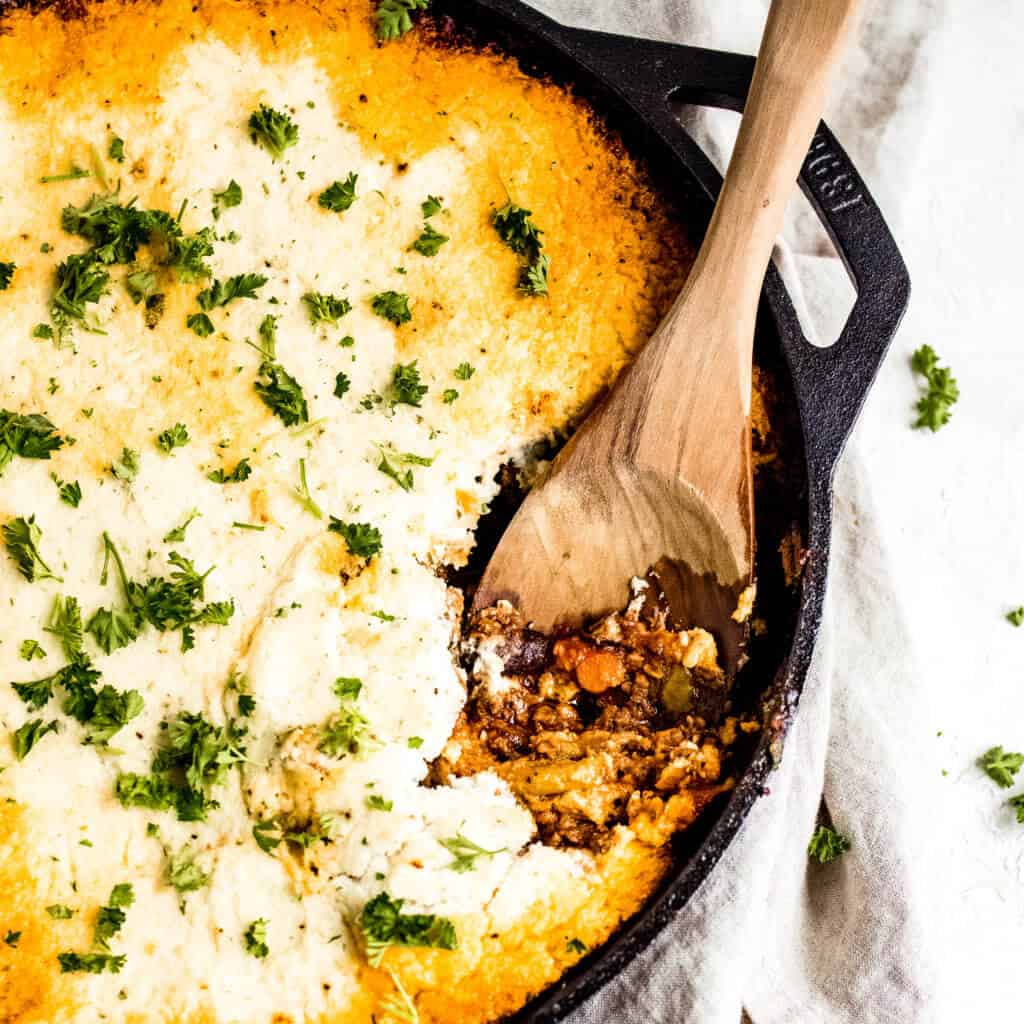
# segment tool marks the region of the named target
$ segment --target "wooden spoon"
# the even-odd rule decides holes
[[[707,627],[718,639],[724,668],[731,677],[738,666],[745,628],[732,617],[741,594],[752,583],[754,545],[750,439],[751,368],[755,318],[764,275],[796,178],[821,114],[831,74],[852,24],[857,0],[773,0],[736,145],[703,245],[682,291],[653,337],[559,454],[546,480],[529,494],[505,532],[481,580],[472,605],[478,611],[506,598],[541,630],[582,620],[626,605],[629,580],[655,568],[677,623]]]

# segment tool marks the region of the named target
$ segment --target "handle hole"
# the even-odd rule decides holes
[[[819,348],[830,348],[839,337],[857,297],[856,289],[841,257],[820,219],[801,189],[795,189],[788,204],[783,231],[784,246],[776,245],[773,260],[783,279],[795,307],[802,331],[810,344]],[[710,100],[677,90],[667,100],[673,115],[701,147],[719,172],[723,174],[734,145],[740,122],[739,112],[729,109],[710,108],[702,104]]]
[[[819,348],[830,348],[838,339],[857,298],[856,288],[843,260],[817,214],[801,190],[796,189],[787,207],[783,232],[784,246],[776,245],[773,260],[783,279],[794,305],[804,335],[810,344]]]

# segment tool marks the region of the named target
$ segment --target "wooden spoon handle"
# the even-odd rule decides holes
[[[741,316],[751,328],[734,333],[739,341],[745,338],[748,348],[740,355],[741,363],[751,366],[753,323],[765,272],[775,239],[782,227],[786,205],[821,115],[831,77],[855,18],[859,0],[774,0],[771,6],[740,129],[722,189],[702,247],[683,296],[704,284],[727,298],[733,314]]]

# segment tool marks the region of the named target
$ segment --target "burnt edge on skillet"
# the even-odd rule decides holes
[[[625,969],[693,896],[728,847],[756,800],[770,791],[769,780],[782,755],[783,740],[794,717],[815,644],[825,592],[831,525],[831,489],[834,466],[909,300],[909,276],[893,239],[859,176],[824,125],[815,140],[832,162],[833,176],[815,185],[813,159],[806,161],[800,181],[858,286],[858,299],[833,355],[811,352],[781,279],[773,266],[768,269],[757,321],[755,360],[771,380],[769,414],[781,454],[776,472],[756,479],[758,612],[769,624],[764,636],[751,638],[750,662],[737,679],[734,698],[739,709],[760,708],[764,729],[731,795],[711,808],[672,844],[674,865],[645,906],[606,942],[508,1019],[504,1024],[550,1024],[560,1021]],[[517,0],[434,0],[432,13],[421,21],[436,45],[490,47],[517,60],[524,72],[568,88],[642,167],[655,191],[682,217],[696,239],[704,234],[721,179],[709,160],[669,111],[670,98],[741,110],[754,58],[628,37],[619,37],[561,26]],[[827,200],[830,183],[844,178],[859,186],[871,215],[843,225]],[[61,19],[78,19],[104,0],[0,0],[0,35],[7,10],[53,8]],[[481,526],[474,564],[482,566],[519,499],[510,489]],[[788,586],[777,547],[787,535],[797,537],[802,551],[800,579]],[[863,351],[840,344],[848,334],[857,342],[870,341]]]

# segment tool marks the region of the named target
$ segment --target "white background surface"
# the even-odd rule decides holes
[[[914,284],[911,305],[852,441],[837,481],[837,522],[827,629],[799,722],[771,797],[763,801],[712,881],[671,933],[575,1021],[735,1022],[744,1004],[755,1022],[974,1021],[1018,1018],[1024,950],[1024,830],[1004,801],[1024,785],[1000,791],[974,764],[992,744],[1024,751],[1024,631],[1006,623],[1005,611],[1024,602],[1024,349],[1021,238],[1024,215],[1024,6],[1011,0],[904,2],[869,6],[826,116],[878,200],[903,251]],[[761,1],[544,0],[537,5],[566,22],[726,49],[755,52],[767,4]],[[931,343],[959,380],[962,396],[949,425],[936,434],[910,429],[918,387],[909,369],[910,352]],[[802,854],[821,790],[823,760],[825,794],[835,821],[854,838],[854,851],[831,868],[808,868]],[[813,233],[787,234],[811,309],[834,306],[836,267]]]

